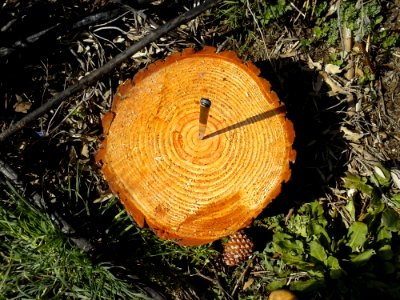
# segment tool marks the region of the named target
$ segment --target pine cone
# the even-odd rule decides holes
[[[251,240],[246,235],[243,230],[241,230],[229,236],[228,241],[224,244],[223,259],[224,263],[229,266],[233,266],[237,265],[241,262],[246,259],[252,254],[253,244]]]

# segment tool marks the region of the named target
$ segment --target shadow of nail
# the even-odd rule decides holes
[[[206,139],[211,138],[230,131],[235,129],[255,123],[277,115],[286,111],[285,106],[281,106],[279,107],[269,111],[265,112],[259,114],[248,118],[244,120],[234,124],[222,129],[216,131],[205,136],[204,139]]]

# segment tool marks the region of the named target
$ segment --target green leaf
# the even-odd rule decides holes
[[[359,267],[366,264],[372,256],[376,254],[375,250],[371,249],[369,249],[357,255],[351,255],[351,262],[357,267]]]
[[[319,279],[323,279],[325,278],[325,274],[323,270],[321,269],[313,268],[309,268],[307,271],[308,275],[316,279],[319,278]]]
[[[287,224],[287,230],[296,235],[298,235],[304,238],[308,237],[309,236],[307,231],[308,225],[310,222],[310,216],[306,215],[301,215],[297,214],[292,216],[289,220]]]
[[[382,225],[381,225],[378,230],[377,241],[380,242],[386,242],[386,243],[391,241],[392,237],[392,232],[386,227]]]
[[[368,214],[372,215],[376,215],[382,212],[385,208],[385,203],[382,201],[381,196],[377,195],[376,191],[375,193],[374,191],[371,196],[370,204],[368,208],[367,207]]]
[[[298,256],[293,255],[285,253],[282,254],[282,259],[286,264],[295,266],[297,269],[302,270],[308,270],[313,267],[314,267],[314,264],[307,262],[304,261],[303,256],[298,255]]]
[[[356,217],[355,214],[355,208],[353,199],[349,199],[347,205],[346,203],[345,209],[348,211],[350,215],[352,220],[354,221]]]
[[[266,286],[266,290],[269,292],[279,289],[280,289],[285,286],[286,282],[286,280],[279,280],[271,282]]]
[[[325,283],[323,279],[308,279],[310,280],[302,281],[295,281],[290,284],[290,289],[294,291],[303,292],[310,292],[318,290],[325,286]]]
[[[332,256],[329,256],[327,260],[327,266],[329,267],[330,271],[330,277],[334,279],[337,279],[341,277],[343,273],[342,269],[337,258]]]
[[[326,264],[326,263],[328,256],[323,246],[318,242],[314,240],[312,241],[311,241],[309,245],[310,247],[310,256],[324,264]]]
[[[284,233],[275,233],[273,236],[273,240],[275,247],[276,245],[276,250],[280,251],[281,253],[285,253],[296,256],[296,255],[300,255],[304,253],[304,248],[303,244],[300,240],[296,240],[295,238],[288,234]]]
[[[398,208],[400,208],[400,194],[393,194],[395,195],[391,195],[390,200],[392,204]]]
[[[371,182],[372,182],[378,187],[387,187],[390,185],[391,181],[391,177],[390,173],[387,169],[382,166],[374,166],[374,172],[371,176]]]
[[[391,208],[387,208],[382,214],[382,224],[388,229],[393,232],[398,232],[400,229],[400,218],[398,214],[392,209]]]
[[[312,236],[316,236],[320,241],[322,236],[323,237],[325,238],[321,240],[323,241],[323,240],[328,244],[330,244],[331,240],[328,234],[323,226],[319,224],[315,224],[312,220],[309,227],[309,235]]]
[[[324,211],[323,206],[318,202],[320,201],[313,201],[315,202],[307,203],[302,205],[298,212],[300,214],[309,216],[310,219],[322,225],[326,226],[328,222],[327,221],[324,215]]]
[[[391,260],[393,257],[393,252],[391,246],[392,245],[387,244],[385,245],[384,245],[377,250],[377,254],[380,259],[385,260]]]
[[[367,178],[362,177],[354,175],[348,173],[344,179],[343,177],[344,182],[344,186],[347,188],[351,188],[356,189],[367,195],[371,196],[373,191],[373,187],[368,184],[367,183]]]
[[[324,216],[324,209],[320,202],[319,201],[315,201],[309,204],[311,209],[312,215],[319,223],[327,225],[327,221]]]
[[[368,229],[367,225],[365,223],[359,222],[354,222],[349,229],[348,234],[349,241],[348,241],[347,245],[351,247],[353,252],[361,250],[367,239]]]
[[[311,264],[304,261],[304,256],[303,258],[304,251],[304,247],[303,243],[299,240],[294,239],[291,235],[284,233],[279,232],[273,235],[273,240],[272,244],[274,251],[282,255],[282,260],[286,263],[291,265],[295,265],[299,268],[309,268]]]
[[[325,217],[324,213],[324,209],[322,205],[317,201],[316,201],[302,205],[298,212],[299,215],[301,215],[301,224],[292,224],[298,228],[291,230],[295,232],[300,232],[303,237],[310,239],[314,236],[319,240],[328,244],[331,242],[330,237],[324,228],[327,226],[328,222]],[[320,240],[322,236],[324,239]],[[306,232],[303,230],[306,229]]]

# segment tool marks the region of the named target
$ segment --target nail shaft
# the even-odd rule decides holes
[[[208,118],[209,112],[211,105],[211,101],[208,99],[202,98],[200,101],[200,107],[199,126],[199,139],[201,140],[204,138],[207,125]]]

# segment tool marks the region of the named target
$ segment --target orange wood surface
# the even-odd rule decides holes
[[[132,81],[127,81],[119,87],[113,101],[112,111],[103,117],[104,140],[95,159],[102,164],[102,171],[113,192],[117,194],[140,227],[147,225],[162,238],[175,240],[183,245],[197,245],[207,243],[228,235],[248,225],[281,191],[281,184],[290,178],[290,164],[295,158],[295,152],[292,148],[294,133],[292,124],[285,116],[285,109],[267,81],[259,77],[259,71],[252,63],[244,63],[232,52],[215,53],[215,49],[208,47],[198,52],[191,49],[170,56],[165,60],[156,62],[138,73]],[[212,100],[205,139],[198,140],[199,120],[199,102],[202,97]]]

